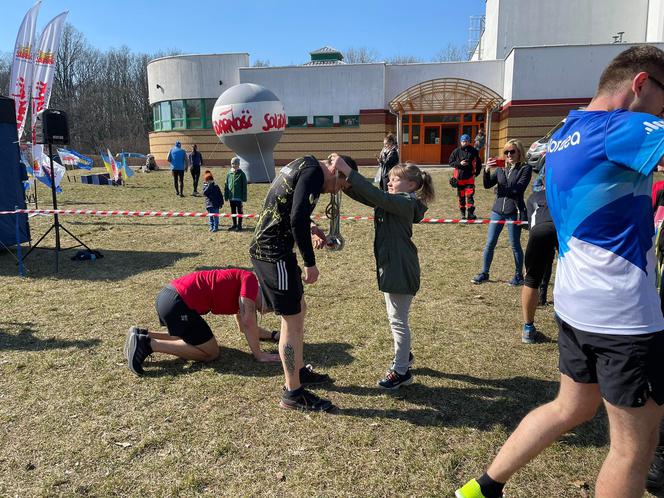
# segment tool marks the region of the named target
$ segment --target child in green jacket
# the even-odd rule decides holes
[[[384,294],[389,321],[394,340],[395,358],[385,377],[378,381],[378,387],[393,390],[412,383],[413,379],[410,369],[413,359],[411,351],[411,335],[408,323],[408,316],[411,303],[420,285],[420,270],[417,249],[412,240],[412,225],[422,220],[428,204],[435,197],[431,176],[413,164],[397,165],[390,170],[387,193],[376,187],[356,171],[352,170],[341,156],[333,155],[331,159],[338,172],[345,175],[350,186],[345,193],[357,201],[374,208],[374,225],[375,229],[374,252],[376,260],[378,287]]]
[[[243,215],[243,202],[247,202],[247,178],[245,174],[240,168],[240,159],[236,156],[231,161],[231,167],[226,177],[224,192],[224,197],[230,201],[231,210],[232,214]],[[242,216],[234,216],[232,219],[232,226],[227,229],[230,231],[242,231]]]

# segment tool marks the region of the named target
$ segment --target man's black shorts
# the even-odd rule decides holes
[[[614,405],[625,407],[642,407],[650,397],[659,405],[664,404],[664,331],[637,335],[613,335],[584,332],[571,326],[556,316],[559,329],[558,343],[560,352],[559,363],[560,372],[570,377],[577,383],[599,384],[602,398]]]
[[[205,343],[214,337],[212,331],[207,323],[196,311],[192,310],[187,306],[173,286],[169,284],[161,290],[157,297],[156,304],[156,308],[161,326],[166,326],[170,335],[179,337],[187,343],[196,346]]]
[[[303,295],[303,285],[301,277],[302,272],[297,263],[296,255],[292,254],[286,258],[275,263],[251,258],[252,263],[266,300],[276,315],[295,315],[301,312],[301,299]]]

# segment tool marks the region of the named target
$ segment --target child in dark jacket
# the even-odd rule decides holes
[[[219,218],[218,216],[213,216],[213,214],[218,214],[224,202],[223,194],[219,186],[214,181],[212,173],[207,169],[204,174],[203,194],[205,198],[205,207],[209,215],[209,232],[218,232]]]
[[[393,362],[385,377],[378,381],[379,388],[393,390],[412,383],[413,379],[410,369],[413,359],[411,352],[411,335],[408,323],[410,305],[420,285],[420,269],[417,249],[412,240],[412,225],[422,220],[428,204],[435,196],[431,176],[413,164],[397,165],[390,170],[386,193],[374,186],[360,174],[349,167],[344,158],[334,155],[332,159],[337,171],[345,175],[350,186],[345,192],[353,199],[374,208],[374,226],[375,230],[374,249],[379,290],[383,292],[394,343],[395,354]]]

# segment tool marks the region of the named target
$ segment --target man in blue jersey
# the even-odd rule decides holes
[[[546,197],[558,236],[559,255],[554,294],[555,307],[559,329],[559,349],[560,389],[557,398],[529,413],[506,442],[485,474],[469,482],[455,493],[458,498],[496,498],[502,496],[503,485],[512,475],[566,432],[595,416],[597,410],[603,403],[607,411],[610,428],[610,449],[597,479],[595,497],[642,497],[647,473],[657,441],[659,424],[664,408],[664,322],[655,285],[651,192],[652,172],[664,163],[664,52],[654,46],[634,46],[618,55],[602,73],[597,93],[585,111],[571,111],[564,126],[553,135],[547,150]]]

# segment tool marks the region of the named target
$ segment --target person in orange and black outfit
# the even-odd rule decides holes
[[[474,196],[475,190],[475,177],[478,176],[482,169],[482,163],[477,149],[470,145],[470,136],[465,134],[460,137],[460,146],[453,151],[449,159],[449,163],[454,169],[454,176],[450,183],[452,186],[457,188],[458,202],[462,219],[468,219],[473,220],[477,218],[475,214]]]

